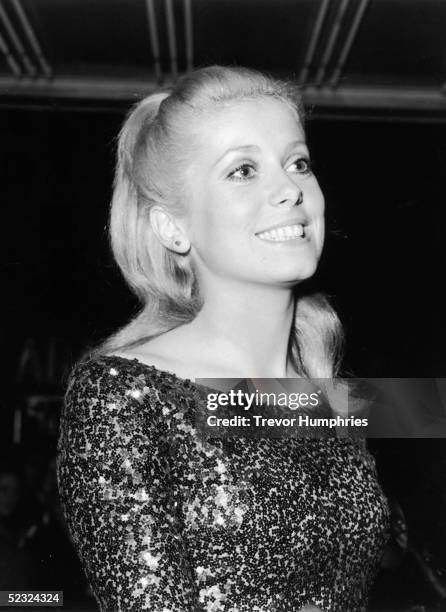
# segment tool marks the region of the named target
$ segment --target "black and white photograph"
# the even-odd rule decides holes
[[[0,154],[2,221],[2,393],[0,405],[0,610],[35,608],[77,612],[446,612],[446,40],[446,0],[0,0]]]

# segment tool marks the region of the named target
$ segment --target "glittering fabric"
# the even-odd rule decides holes
[[[154,612],[224,611],[229,612],[296,612],[310,602],[325,611],[354,612],[365,610],[367,595],[378,568],[387,536],[389,515],[387,503],[377,482],[374,460],[361,442],[344,439],[215,439],[203,441],[194,427],[194,413],[205,388],[134,360],[110,356],[97,358],[77,366],[72,374],[61,419],[58,459],[59,488],[69,530],[101,610],[147,610]]]

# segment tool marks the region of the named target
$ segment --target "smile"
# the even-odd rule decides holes
[[[281,242],[305,237],[304,226],[300,224],[293,224],[295,225],[286,226],[270,230],[256,234],[258,238],[266,241],[270,241]]]

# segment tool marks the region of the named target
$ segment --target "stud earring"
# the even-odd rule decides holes
[[[180,246],[181,244],[181,240],[177,240],[173,243],[177,246]]]

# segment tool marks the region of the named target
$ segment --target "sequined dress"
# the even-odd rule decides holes
[[[361,442],[344,439],[250,439],[236,438],[204,441],[195,428],[194,413],[206,388],[135,360],[106,355],[78,365],[72,373],[62,413],[58,452],[58,481],[63,509],[73,541],[101,610],[148,610],[152,612],[296,612],[310,602],[324,611],[351,612],[366,610],[367,594],[376,575],[387,537],[389,517],[388,505],[378,483],[374,460]]]

